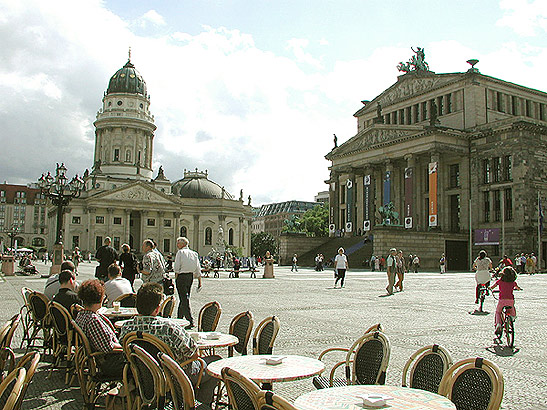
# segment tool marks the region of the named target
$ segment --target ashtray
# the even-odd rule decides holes
[[[364,394],[362,395],[358,395],[357,397],[362,400],[362,402],[365,407],[378,408],[384,407],[387,403],[385,401],[393,399],[393,397],[381,394]]]
[[[212,340],[218,340],[220,338],[221,334],[222,333],[216,332],[210,332],[205,335],[205,339]]]
[[[268,365],[277,365],[282,363],[285,356],[270,356],[270,357],[265,359],[265,363]]]

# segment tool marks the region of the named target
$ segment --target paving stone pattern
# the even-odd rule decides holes
[[[412,353],[424,345],[439,343],[450,351],[454,360],[480,356],[494,361],[502,370],[505,380],[505,392],[501,409],[547,409],[547,356],[545,352],[545,337],[547,325],[543,315],[546,304],[547,275],[519,276],[518,283],[525,290],[516,293],[517,312],[515,349],[511,350],[495,344],[493,339],[495,299],[489,298],[484,305],[488,315],[470,315],[474,308],[474,278],[472,272],[441,274],[434,272],[407,274],[404,291],[385,298],[386,274],[379,272],[349,271],[344,289],[334,289],[332,269],[319,273],[307,268],[301,268],[298,273],[290,273],[290,267],[276,268],[276,279],[268,279],[250,279],[247,273],[242,273],[240,279],[229,279],[224,272],[220,279],[204,278],[203,292],[192,292],[191,305],[196,321],[199,308],[208,301],[217,300],[223,307],[218,330],[227,331],[231,318],[243,311],[253,311],[256,325],[266,316],[275,315],[281,320],[281,329],[274,347],[274,354],[299,354],[316,358],[323,349],[335,346],[348,347],[372,324],[380,322],[391,342],[391,355],[386,384],[400,385],[403,366]],[[83,404],[77,387],[67,388],[62,373],[57,372],[47,379],[47,364],[42,364],[22,406],[26,409],[81,409]],[[43,289],[45,278],[17,276],[2,278],[0,320],[5,321],[18,311],[22,303],[20,288],[24,286],[39,290]],[[274,384],[276,392],[291,400],[314,389],[309,379],[296,382]],[[91,279],[96,265],[84,263],[80,268],[79,280]],[[17,331],[12,347],[19,347],[22,332]],[[47,272],[48,267],[38,264],[40,271]],[[327,363],[327,370],[331,366],[338,357]],[[15,350],[20,355],[25,351]]]

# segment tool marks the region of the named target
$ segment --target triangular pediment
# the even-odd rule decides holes
[[[113,190],[101,193],[89,198],[90,200],[94,201],[98,200],[105,201],[128,201],[126,202],[139,201],[148,204],[178,204],[176,197],[172,197],[156,189],[150,185],[140,181],[120,187]]]

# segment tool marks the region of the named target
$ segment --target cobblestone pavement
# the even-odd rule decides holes
[[[302,267],[297,273],[291,273],[289,267],[276,268],[276,279],[252,279],[244,272],[239,279],[228,279],[225,273],[220,279],[204,278],[203,292],[193,292],[191,302],[195,317],[202,305],[215,299],[222,304],[222,314],[218,329],[226,332],[231,318],[243,311],[252,310],[256,324],[268,315],[277,315],[281,322],[281,329],[273,349],[276,354],[299,354],[316,358],[323,349],[335,346],[348,347],[372,324],[380,322],[391,343],[391,354],[386,384],[400,385],[402,369],[409,356],[420,347],[434,343],[441,344],[450,351],[454,360],[480,356],[494,361],[502,370],[506,382],[502,409],[547,409],[547,363],[545,337],[547,325],[543,318],[543,310],[546,306],[547,275],[519,276],[518,283],[525,290],[516,293],[517,312],[515,349],[502,348],[493,342],[493,315],[495,300],[490,297],[485,304],[486,315],[474,315],[474,279],[472,273],[450,273],[442,275],[430,272],[406,275],[404,291],[385,298],[386,273],[358,271],[348,272],[344,289],[333,289],[332,270],[319,273]],[[24,404],[25,409],[51,408],[82,409],[81,397],[77,387],[67,388],[61,374],[55,374],[47,380],[44,364],[37,374]],[[19,309],[22,303],[20,288],[24,286],[39,290],[43,289],[45,278],[16,276],[4,278],[0,291],[3,307],[0,318],[4,322]],[[302,381],[276,384],[274,390],[291,400],[312,389],[311,379]],[[79,281],[92,277],[96,264],[83,263],[80,269]],[[19,331],[11,346],[19,346],[21,335]],[[40,271],[46,272],[48,267],[38,264]]]

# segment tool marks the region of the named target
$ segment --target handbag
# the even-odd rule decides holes
[[[163,285],[163,291],[165,295],[169,296],[174,294],[174,288],[175,288],[174,284],[173,279],[167,276],[164,276],[163,279],[162,283]]]

